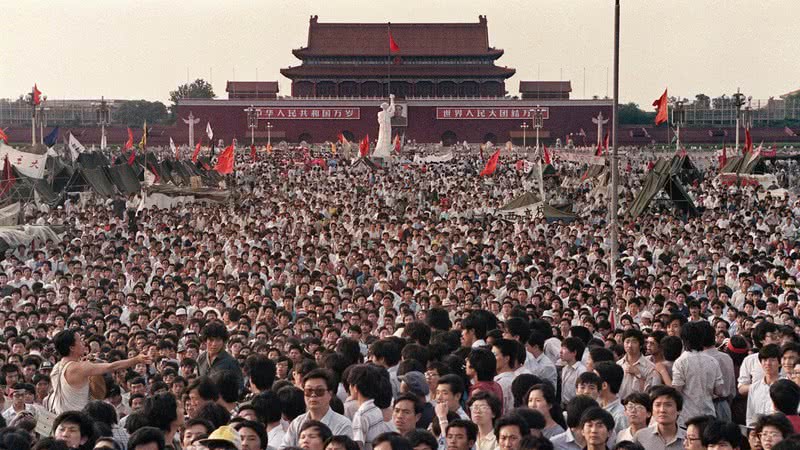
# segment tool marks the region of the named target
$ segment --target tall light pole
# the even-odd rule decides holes
[[[736,125],[735,138],[735,152],[739,152],[739,139],[741,108],[745,103],[745,95],[741,93],[739,88],[737,88],[737,92],[732,95],[733,100],[733,104],[736,109],[736,117],[735,121]]]
[[[45,107],[45,101],[41,101],[39,108],[38,118],[39,130],[39,136],[40,144],[44,144],[44,132],[43,134],[44,129],[47,125],[46,120],[47,122],[46,113],[50,108]]]
[[[749,131],[752,126],[752,110],[749,103],[749,98],[748,101],[748,105],[743,109],[742,114],[742,127]]]
[[[250,128],[251,140],[251,146],[254,145],[254,132],[257,127],[257,109],[253,105],[249,105],[251,106],[247,108],[243,111],[247,112],[248,122],[248,127]]]
[[[533,127],[536,131],[536,155],[538,155],[539,161],[538,167],[539,173],[539,183],[540,197],[543,204],[545,201],[545,195],[543,177],[543,162],[542,164],[543,156],[539,152],[539,131],[543,126],[543,113],[544,111],[538,104],[535,108],[531,109],[532,115],[532,121]]]
[[[271,130],[273,127],[273,125],[269,122],[267,122],[266,126],[268,137],[268,146],[271,146]]]
[[[613,281],[616,277],[616,263],[619,257],[618,216],[618,185],[619,181],[618,164],[617,132],[618,128],[619,77],[619,51],[620,29],[620,0],[615,0],[614,29],[613,76],[612,132],[612,151],[611,164],[612,174],[610,224],[611,239],[610,264],[609,272]]]
[[[100,145],[101,151],[107,147],[107,138],[105,129],[106,125],[110,124],[110,111],[107,100],[106,102],[101,95],[101,101],[98,103],[94,103],[93,106],[96,106],[96,116],[97,122],[101,127],[101,141]]]
[[[527,130],[530,126],[527,123],[523,122],[520,126],[520,127],[523,131],[523,151],[525,151],[527,147],[526,144],[526,140]]]
[[[673,110],[673,122],[676,127],[676,152],[680,150],[680,135],[681,127],[684,122],[685,116],[685,100],[678,99],[675,103]]]

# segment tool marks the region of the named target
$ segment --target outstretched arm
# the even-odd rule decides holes
[[[76,366],[75,371],[76,369],[75,376],[82,378],[87,378],[91,376],[100,376],[115,371],[132,367],[140,363],[150,364],[153,361],[146,355],[138,355],[135,357],[110,363],[96,363],[85,361],[79,362]]]

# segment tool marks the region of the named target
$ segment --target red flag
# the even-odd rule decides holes
[[[33,90],[33,94],[32,96],[34,105],[39,105],[41,102],[41,91],[39,91],[36,84],[35,83]]]
[[[722,153],[722,154],[719,159],[720,171],[727,163],[727,148],[723,146]]]
[[[129,150],[133,148],[133,142],[134,140],[132,130],[129,128],[127,128],[128,135],[128,139],[125,144],[124,147],[125,150]]]
[[[492,175],[495,171],[497,167],[500,154],[500,150],[497,150],[489,159],[484,169],[480,172],[480,176],[488,176]]]
[[[603,143],[599,144],[597,148],[595,156],[603,156],[603,154],[607,155],[608,153],[609,141],[610,138],[609,133],[606,133]]]
[[[360,156],[363,157],[367,157],[369,154],[369,137],[367,134],[360,143],[359,146]]]
[[[234,147],[232,143],[222,152],[218,158],[217,163],[214,169],[219,173],[224,175],[232,173],[234,168]]]
[[[752,151],[753,145],[751,133],[749,128],[745,128],[745,142],[743,150],[743,154],[747,155],[746,154]]]
[[[339,133],[337,137],[340,144],[343,144],[347,141],[342,133]]]
[[[393,38],[393,37],[390,30],[389,33],[389,45],[390,53],[395,54],[393,53],[398,53],[400,52],[400,48]]]
[[[149,167],[154,176],[154,180],[153,182],[154,184],[159,182],[160,181],[160,177],[157,171],[151,162],[150,164],[148,164]]]
[[[658,125],[668,120],[667,101],[667,91],[666,88],[664,92],[659,99],[655,100],[652,105],[656,107],[657,109],[655,121],[655,125]]]
[[[255,145],[251,145],[251,151],[250,155],[254,163],[257,159],[256,147]]]
[[[550,153],[546,147],[546,146],[543,145],[543,159],[545,164],[551,164],[551,157]]]
[[[5,196],[9,191],[13,185],[14,185],[15,181],[11,164],[7,155],[6,154],[2,175],[2,180],[0,180],[0,197]]]
[[[5,134],[5,129],[0,129],[0,140],[4,141],[7,145],[8,143],[8,137],[6,133]]]
[[[396,134],[394,141],[394,150],[398,153],[402,152],[401,151],[401,143],[400,139],[399,134]]]
[[[130,155],[128,159],[127,164],[130,166],[132,166],[135,160],[136,154],[135,148],[134,146],[131,150]]]
[[[201,144],[202,140],[200,140],[196,145],[196,146],[191,159],[193,163],[196,163],[197,161],[198,156],[201,149]]]

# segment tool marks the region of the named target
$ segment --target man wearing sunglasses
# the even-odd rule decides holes
[[[299,431],[307,420],[319,421],[328,426],[334,435],[343,435],[352,436],[352,423],[348,418],[331,410],[330,402],[337,387],[333,381],[329,372],[324,369],[314,369],[303,378],[303,386],[306,409],[306,413],[302,414],[294,419],[289,426],[279,450],[289,447],[294,447],[298,446]]]

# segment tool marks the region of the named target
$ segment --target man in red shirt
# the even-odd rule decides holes
[[[469,396],[471,397],[475,391],[485,391],[495,396],[502,404],[503,398],[503,392],[501,387],[494,379],[496,372],[496,359],[493,353],[489,349],[483,348],[474,348],[471,352],[467,359],[466,366],[466,373],[470,378]]]

